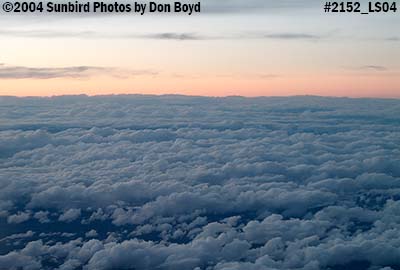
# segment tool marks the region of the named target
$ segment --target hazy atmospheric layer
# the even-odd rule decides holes
[[[235,97],[217,98],[129,96],[97,97],[76,96],[52,98],[0,98],[0,269],[206,269],[211,270],[258,269],[400,269],[400,100],[349,99],[308,97],[247,99]]]

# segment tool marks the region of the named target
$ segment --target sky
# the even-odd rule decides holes
[[[398,13],[374,14],[342,14],[324,13],[323,1],[265,0],[252,0],[246,1],[228,0],[224,1],[202,0],[202,13],[193,15],[175,14],[146,14],[142,16],[133,14],[59,14],[21,15],[0,13],[0,95],[29,96],[46,96],[72,94],[102,95],[107,94],[173,94],[219,96],[239,95],[244,96],[272,96],[307,95],[400,98],[400,36],[397,30],[400,20]],[[366,9],[368,4],[364,1],[361,8]]]

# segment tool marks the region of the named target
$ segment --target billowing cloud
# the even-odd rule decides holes
[[[0,242],[0,269],[207,269],[211,270],[250,269],[399,269],[400,244],[396,236],[400,233],[399,202],[400,180],[399,158],[400,132],[400,100],[358,99],[307,97],[279,98],[243,98],[239,97],[217,98],[170,96],[128,96],[67,96],[48,98],[26,98],[0,97],[0,208],[2,228]]]
[[[79,209],[69,209],[61,215],[60,216],[58,220],[64,222],[71,222],[77,219],[81,214],[81,210]]]
[[[29,220],[31,214],[23,212],[19,212],[19,213],[12,215],[8,216],[7,221],[9,223],[21,223],[26,221]]]

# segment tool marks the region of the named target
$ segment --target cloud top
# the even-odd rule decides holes
[[[49,98],[28,98],[0,97],[0,221],[3,229],[0,233],[0,269],[203,269],[212,270],[245,269],[399,269],[399,265],[400,202],[398,197],[400,186],[399,154],[400,136],[400,100],[304,97],[276,98],[244,98],[238,97],[216,98],[176,96],[127,96],[65,96]]]

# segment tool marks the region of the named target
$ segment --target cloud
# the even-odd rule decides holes
[[[361,66],[345,67],[343,67],[343,68],[349,71],[351,71],[364,72],[366,75],[372,72],[380,73],[384,73],[390,75],[395,75],[395,73],[390,73],[387,71],[391,71],[387,67],[379,65],[365,65]]]
[[[144,35],[140,37],[152,39],[169,40],[199,40],[208,39],[210,38],[200,36],[192,33],[156,33],[158,34],[154,34]]]
[[[398,146],[400,135],[400,100],[305,97],[270,98],[158,96],[123,95],[119,96],[64,96],[48,98],[29,98],[1,97],[0,116],[0,206],[2,227],[0,269],[126,269],[298,269],[399,269],[400,244],[396,237],[400,232],[399,203],[400,177]]]
[[[24,233],[15,234],[8,236],[2,239],[0,239],[0,242],[8,240],[12,240],[24,238],[30,238],[36,234],[32,231],[28,231]]]
[[[380,72],[383,71],[387,71],[387,68],[383,66],[375,65],[365,65],[367,66],[363,66],[358,69],[363,70],[376,71]]]
[[[67,77],[75,78],[80,77],[84,77],[89,76],[90,73],[95,72],[103,72],[107,70],[99,67],[81,66],[74,67],[54,68],[37,68],[18,66],[2,66],[0,69],[0,79],[25,79],[29,78],[42,79],[47,79]]]
[[[11,30],[6,30],[4,29],[0,31],[0,35],[27,38],[25,37],[46,38],[73,38],[96,39],[148,39],[161,40],[190,41],[213,40],[224,40],[247,39],[269,39],[292,40],[320,40],[327,37],[327,35],[321,35],[308,33],[286,32],[267,33],[263,32],[246,32],[233,34],[225,33],[221,34],[207,35],[200,33],[176,32],[143,33],[106,33],[91,31],[67,31],[41,30],[35,30],[33,29],[28,31],[15,29]]]
[[[71,222],[77,219],[81,214],[81,210],[79,209],[69,209],[61,215],[60,216],[58,220],[62,222]]]
[[[268,34],[264,35],[265,38],[269,39],[273,39],[292,40],[300,40],[298,39],[305,40],[317,40],[322,38],[322,36],[304,33],[271,33],[273,34]]]
[[[7,221],[10,224],[16,223],[16,224],[25,222],[26,221],[30,219],[30,213],[24,212],[19,212],[19,213],[12,215],[8,216]]]
[[[172,32],[150,33],[107,33],[92,31],[69,31],[41,30],[37,30],[33,29],[28,31],[15,29],[9,30],[4,29],[0,30],[0,34],[4,36],[8,36],[26,38],[46,38],[44,39],[53,38],[69,38],[92,39],[147,39],[170,40],[201,40],[218,39],[222,39],[225,37],[221,36],[212,37],[210,36],[205,36],[195,33],[176,33]]]
[[[398,37],[391,37],[384,39],[387,41],[394,41],[395,42],[400,41],[400,38]]]
[[[38,220],[41,223],[49,223],[50,221],[49,217],[48,216],[50,213],[47,211],[39,211],[34,214],[34,218]]]
[[[91,230],[84,235],[88,238],[94,238],[98,236],[98,232],[97,234],[96,230],[92,230],[94,229]]]
[[[139,70],[135,71],[131,70],[123,70],[114,68],[110,68],[89,66],[60,67],[36,67],[14,66],[0,65],[0,79],[44,79],[67,78],[84,78],[93,76],[98,75],[103,75],[123,77],[127,77],[143,75],[149,75],[153,76],[157,74],[157,72],[149,70]]]

